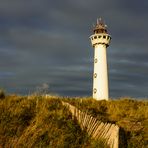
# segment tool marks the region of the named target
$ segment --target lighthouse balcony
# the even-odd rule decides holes
[[[98,44],[105,44],[106,46],[110,46],[109,45],[111,38],[111,36],[107,34],[95,34],[91,36],[90,35],[91,42],[93,46],[97,45]]]

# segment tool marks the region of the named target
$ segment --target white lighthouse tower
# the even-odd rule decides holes
[[[107,59],[106,50],[109,45],[111,38],[111,37],[107,32],[107,27],[101,19],[97,19],[97,23],[95,27],[93,28],[93,32],[94,34],[90,36],[91,42],[94,49],[94,66],[93,83],[93,98],[99,100],[107,100],[109,99],[108,84],[108,74],[107,63]]]

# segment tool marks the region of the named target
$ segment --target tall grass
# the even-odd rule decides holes
[[[73,120],[70,113],[61,103],[60,99],[50,98],[46,98],[39,96],[26,97],[18,96],[7,96],[6,98],[0,101],[0,147],[16,147],[26,148],[37,147],[44,148],[49,147],[58,148],[64,148],[68,147],[73,148],[86,147],[84,148],[91,147],[104,147],[100,142],[92,140],[87,134],[86,132],[81,130],[79,124],[78,126],[77,121]]]
[[[48,98],[36,95],[27,97],[18,96],[12,95],[14,96],[6,96],[2,99],[0,99],[0,147],[20,147],[24,148],[35,147],[39,147],[43,148],[50,147],[56,147],[63,148],[67,147],[76,148],[82,147],[87,148],[104,147],[100,141],[95,141],[88,137],[87,133],[81,130],[79,125],[78,125],[77,121],[73,120],[70,113],[61,103],[61,99],[54,97]],[[117,124],[120,128],[120,140],[119,138],[120,147],[127,148],[143,148],[147,147],[148,141],[148,101],[138,101],[127,98],[117,100],[107,101],[97,101],[93,99],[89,98],[79,98],[73,99],[69,98],[61,98],[66,101],[100,120],[104,122],[108,122]]]
[[[127,98],[122,98],[124,99],[105,101],[106,100],[101,101],[97,101],[93,99],[87,98],[83,98],[75,99],[65,99],[65,101],[67,101],[72,104],[76,106],[81,110],[87,112],[93,116],[104,122],[108,122],[117,124],[120,128],[120,137],[119,139],[120,147],[127,148],[125,147],[132,148],[145,148],[148,144],[148,101],[138,101],[133,99]]]

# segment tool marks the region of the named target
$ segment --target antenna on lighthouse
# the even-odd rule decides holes
[[[99,21],[97,17],[97,24],[99,24]]]

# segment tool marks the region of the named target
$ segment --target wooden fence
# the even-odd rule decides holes
[[[97,140],[98,139],[102,139],[105,144],[109,145],[110,148],[118,148],[119,144],[119,127],[117,125],[108,123],[104,123],[100,121],[99,121],[95,118],[90,115],[89,115],[86,113],[81,111],[74,106],[62,101],[62,104],[67,107],[70,111],[72,115],[72,118],[76,118],[82,130],[86,130],[88,134],[88,135]]]

